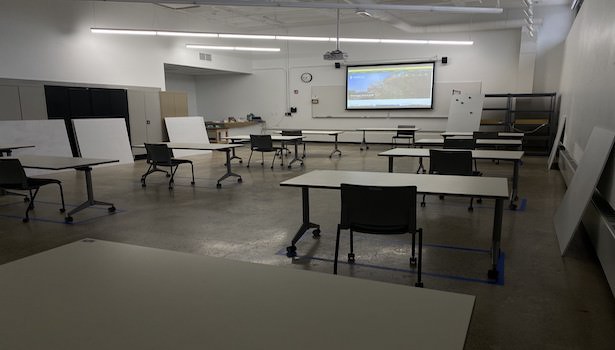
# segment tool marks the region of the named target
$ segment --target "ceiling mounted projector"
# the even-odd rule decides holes
[[[344,60],[348,57],[347,53],[345,53],[338,49],[335,50],[326,52],[325,52],[323,56],[324,60],[334,60],[332,61]]]

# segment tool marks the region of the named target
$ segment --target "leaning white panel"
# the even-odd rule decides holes
[[[484,98],[484,95],[480,94],[460,94],[451,96],[451,102],[449,110],[449,115],[447,121],[446,131],[453,132],[471,132],[479,130]]]
[[[73,126],[79,150],[81,156],[87,158],[118,159],[120,164],[130,164],[134,163],[133,155],[131,149],[125,120],[122,118],[104,118],[100,119],[72,119]],[[119,163],[107,164],[110,165],[116,165]]]
[[[170,142],[195,143],[210,143],[207,133],[203,116],[189,116],[185,117],[165,117],[165,123]],[[213,151],[193,150],[173,150],[174,156],[177,157],[183,157],[191,155],[204,154],[211,154]]]
[[[554,224],[556,233],[559,243],[561,254],[564,255],[573,236],[581,220],[583,214],[594,192],[595,188],[602,173],[607,160],[611,152],[613,144],[615,140],[615,133],[611,131],[596,127],[594,127],[587,144],[583,157],[580,162],[561,203],[556,212],[554,218]]]
[[[32,155],[63,156],[71,157],[72,154],[64,120],[17,120],[15,121],[0,121],[0,140],[2,140],[2,144],[31,145],[36,146],[31,148],[26,148],[13,150],[12,154],[16,156],[25,154]],[[45,174],[54,173],[55,171],[31,169],[26,169],[27,176],[31,176]]]

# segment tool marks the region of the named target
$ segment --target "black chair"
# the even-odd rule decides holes
[[[479,174],[473,170],[472,153],[470,150],[466,151],[458,150],[442,150],[430,149],[430,167],[429,174],[450,175],[475,176],[479,176]],[[473,197],[471,197],[468,209],[469,211],[473,211]],[[421,207],[425,207],[425,195],[423,195]],[[444,195],[440,195],[439,198],[443,199]]]
[[[448,137],[444,139],[444,143],[443,148],[446,149],[457,149],[474,150],[476,145],[476,140],[473,136],[472,138],[468,137]],[[476,158],[473,160],[475,172],[479,173],[478,176],[483,174],[478,171]]]
[[[416,212],[417,190],[416,186],[392,187],[368,186],[341,184],[341,215],[340,222],[337,227],[336,243],[334,263],[334,274],[337,274],[337,268],[340,234],[341,230],[350,230],[350,252],[347,257],[350,264],[356,262],[353,247],[353,232],[388,235],[393,234],[404,234],[408,233],[412,235],[412,255],[410,259],[410,264],[417,264],[417,281],[415,286],[423,287],[421,276],[422,260],[422,228],[416,228]],[[416,233],[418,233],[418,265],[415,251],[415,243]]]
[[[50,184],[56,184],[59,186],[62,204],[61,213],[65,212],[65,207],[63,191],[61,181],[54,179],[27,177],[23,167],[18,159],[0,159],[0,187],[9,190],[28,191],[29,197],[29,202],[25,212],[25,216],[22,221],[27,223],[29,220],[29,211],[34,209],[34,200],[39,191],[40,187]]]
[[[191,167],[192,177],[191,185],[195,185],[193,164],[191,160],[179,159],[174,158],[172,151],[166,144],[150,144],[146,143],[145,145],[147,153],[147,162],[149,166],[146,172],[142,175],[141,180],[142,187],[146,187],[146,177],[155,172],[165,172],[167,177],[170,177],[168,188],[173,190],[174,176],[180,164],[190,164]],[[171,172],[161,169],[157,167],[169,167]]]
[[[397,139],[407,139],[408,141],[408,146],[413,145],[415,140],[415,131],[403,130],[398,130],[396,134],[392,138],[392,143],[394,144],[394,148],[397,144]],[[415,128],[415,125],[398,125],[398,128]]]
[[[281,157],[283,148],[279,147],[274,147],[271,135],[260,135],[256,134],[254,135],[250,135],[251,151],[247,166],[248,168],[250,165],[250,161],[254,151],[261,152],[261,165],[264,165],[264,152],[275,152],[272,161],[271,168],[273,168],[275,157],[279,154]]]
[[[282,130],[281,133],[282,136],[303,136],[302,131],[300,130]],[[299,145],[303,144],[303,151],[302,158],[305,158],[306,154],[306,144],[302,140],[298,140],[300,141],[297,141]],[[290,151],[285,146],[285,150],[289,152],[290,154]]]

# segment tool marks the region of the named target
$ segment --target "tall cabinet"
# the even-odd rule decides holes
[[[523,148],[525,152],[531,155],[547,155],[553,142],[557,128],[556,101],[557,93],[509,93],[507,94],[486,94],[481,121],[481,125],[488,126],[494,126],[503,131],[524,133]]]

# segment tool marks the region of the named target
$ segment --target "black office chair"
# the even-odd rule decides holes
[[[303,136],[302,131],[300,130],[282,130],[281,135],[284,136]],[[305,158],[306,156],[306,143],[301,140],[297,142],[300,146],[302,143],[303,147],[303,151],[302,158]],[[285,150],[289,152],[290,154],[290,152],[285,146]]]
[[[65,212],[65,207],[63,191],[61,181],[54,179],[27,177],[23,167],[18,159],[0,159],[0,188],[9,190],[28,191],[29,197],[29,202],[25,213],[25,217],[21,220],[24,222],[29,222],[29,211],[34,209],[34,200],[39,191],[40,187],[50,184],[56,184],[59,186],[62,204],[61,213]]]
[[[261,152],[261,165],[264,166],[264,152],[275,152],[272,160],[271,167],[273,169],[275,159],[278,154],[282,156],[282,147],[274,147],[271,135],[260,135],[256,134],[254,135],[250,135],[251,151],[247,166],[248,168],[250,165],[250,161],[254,151]]]
[[[429,174],[450,175],[475,176],[479,176],[479,174],[473,170],[472,153],[471,151],[451,150],[442,150],[430,149],[430,167]],[[468,211],[473,211],[473,197],[471,197]],[[424,194],[420,207],[425,207],[425,196]],[[439,198],[443,199],[444,195],[440,195]]]
[[[164,144],[150,144],[146,143],[145,145],[147,153],[147,162],[149,166],[146,172],[142,175],[141,180],[142,187],[146,187],[146,177],[155,172],[165,172],[167,177],[170,177],[168,188],[173,190],[174,176],[180,164],[190,164],[191,167],[192,177],[191,185],[195,185],[193,164],[191,160],[179,159],[174,158],[172,150],[168,148],[168,146]],[[169,167],[171,172],[161,169],[157,167]]]
[[[408,233],[412,235],[412,255],[410,259],[410,264],[417,264],[417,281],[415,286],[423,287],[421,276],[422,260],[422,228],[416,228],[416,212],[417,190],[416,186],[392,187],[368,186],[341,184],[341,215],[340,222],[337,227],[336,243],[334,263],[334,274],[337,274],[337,268],[340,234],[341,230],[350,230],[350,252],[347,257],[350,264],[356,262],[353,247],[353,232],[388,235],[393,234],[403,234]],[[418,265],[415,251],[415,243],[416,233],[418,233]]]
[[[474,150],[476,145],[476,140],[473,136],[472,138],[468,137],[449,137],[444,139],[444,143],[443,148],[446,149],[457,149]],[[478,171],[476,158],[473,160],[474,166],[474,171],[478,173],[477,175],[483,175]]]
[[[397,139],[407,139],[408,141],[408,146],[413,145],[415,140],[415,131],[403,130],[398,130],[396,134],[392,138],[392,142],[396,148],[397,144]],[[415,128],[415,125],[398,125],[398,128]]]

